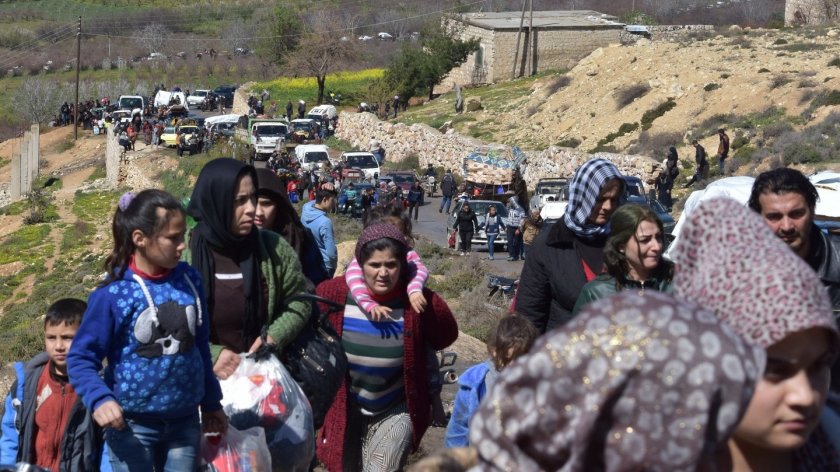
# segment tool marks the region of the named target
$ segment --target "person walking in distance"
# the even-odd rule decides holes
[[[719,170],[721,175],[724,175],[725,166],[724,165],[725,160],[728,156],[730,148],[730,141],[729,137],[722,128],[718,130],[719,142],[718,153],[717,151],[719,162]]]
[[[447,169],[442,179],[440,186],[442,197],[439,212],[449,214],[453,196],[454,196],[457,190],[457,186],[453,175],[452,174],[450,169]]]
[[[474,234],[478,229],[477,217],[475,213],[470,207],[469,202],[464,202],[461,209],[457,215],[453,230],[457,230],[459,234],[461,242],[460,256],[469,255],[471,248],[471,241]]]
[[[707,159],[706,152],[702,145],[700,145],[696,139],[692,143],[695,148],[695,156],[696,168],[695,173],[689,181],[683,186],[686,188],[697,182],[708,178],[709,174],[709,165]],[[721,174],[723,168],[721,163]]]

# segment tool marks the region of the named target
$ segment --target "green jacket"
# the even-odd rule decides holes
[[[591,281],[584,285],[573,309],[572,314],[574,317],[582,309],[591,302],[608,297],[618,292],[615,278],[607,274],[601,274]],[[671,279],[649,279],[643,284],[637,281],[626,279],[623,282],[623,290],[653,290],[665,292],[671,292]]]
[[[300,301],[293,302],[286,307],[283,306],[283,299],[306,291],[306,285],[298,256],[288,243],[279,235],[271,231],[259,230],[260,242],[258,258],[262,275],[267,288],[268,296],[267,300],[269,323],[267,332],[277,346],[277,351],[281,352],[301,331],[311,315],[311,307],[308,303]],[[210,349],[214,363],[224,346],[211,344]],[[187,249],[181,258],[187,262],[191,262],[191,254]]]

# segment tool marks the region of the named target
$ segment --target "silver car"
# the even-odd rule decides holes
[[[506,218],[508,214],[507,208],[500,202],[488,200],[470,200],[469,205],[476,214],[479,227],[483,227],[486,214],[491,205],[496,207],[497,213],[501,218]],[[457,214],[461,209],[464,202],[460,200],[453,205],[452,211],[447,220],[447,237],[453,230]],[[484,229],[481,229],[474,233],[471,244],[476,247],[486,247],[487,243],[487,237]],[[498,246],[506,246],[507,241],[506,236],[506,231],[501,230],[499,235],[494,242]]]

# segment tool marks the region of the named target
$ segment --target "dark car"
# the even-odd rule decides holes
[[[415,173],[411,171],[394,171],[396,172],[391,172],[382,178],[387,179],[389,182],[393,182],[406,194],[413,186],[417,180]]]
[[[221,100],[223,100],[226,107],[233,107],[234,93],[237,88],[236,86],[222,85],[215,88],[212,92],[219,96]]]

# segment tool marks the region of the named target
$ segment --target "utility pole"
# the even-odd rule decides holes
[[[78,140],[78,129],[79,107],[79,91],[80,69],[80,44],[82,27],[81,16],[79,16],[78,24],[77,41],[76,71],[75,96],[74,119],[74,140]]]
[[[535,52],[536,41],[534,28],[533,25],[533,0],[529,0],[529,7],[530,13],[529,20],[528,37],[529,43],[527,49],[528,53],[528,57],[526,62],[528,65],[528,76],[530,77],[534,74],[534,70],[535,66],[533,61]]]
[[[513,64],[513,69],[511,79],[512,80],[516,78],[516,72],[519,52],[520,40],[525,16],[525,12],[526,4],[527,0],[523,0],[521,11],[521,16],[520,23],[517,35],[516,44],[515,54]]]

